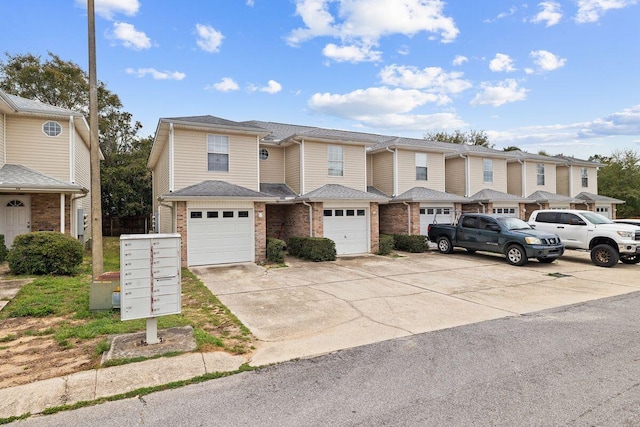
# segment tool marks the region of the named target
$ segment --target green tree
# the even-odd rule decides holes
[[[141,158],[149,153],[149,139],[140,139],[138,133],[142,126],[138,121],[134,122],[131,114],[122,110],[123,106],[118,96],[109,90],[103,82],[98,82],[99,138],[99,145],[105,159],[101,163],[102,208],[104,214],[123,216],[150,214],[151,194],[150,174],[146,167],[146,156],[143,163]],[[30,54],[6,55],[6,61],[0,60],[0,88],[6,92],[15,95],[83,113],[87,118],[89,107],[89,83],[87,73],[78,65],[70,61],[65,61],[50,51],[46,59]],[[123,177],[123,182],[115,184],[118,177]]]
[[[628,149],[620,151],[614,151],[610,157],[602,156],[592,156],[590,160],[598,161],[606,165],[599,170],[598,175],[598,193],[604,195],[624,200],[625,204],[618,205],[617,212],[617,216],[623,218],[640,217],[640,153],[633,150]]]
[[[442,131],[425,133],[423,136],[424,139],[434,141],[458,144],[476,145],[490,148],[494,147],[489,142],[488,136],[485,131],[480,131],[472,130],[464,132],[460,130],[456,130],[452,133]]]
[[[503,148],[503,151],[507,152],[514,151],[522,151],[519,147],[515,146],[510,146]]]

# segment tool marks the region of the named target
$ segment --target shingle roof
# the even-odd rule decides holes
[[[161,196],[162,199],[171,200],[183,200],[195,198],[207,198],[211,199],[220,198],[247,199],[259,201],[274,200],[274,197],[267,194],[249,189],[223,181],[207,180]]]
[[[470,199],[459,195],[435,190],[423,187],[413,187],[413,188],[393,198],[392,201],[419,201],[442,202],[470,202]]]
[[[529,199],[536,202],[557,202],[576,203],[583,201],[572,197],[557,194],[545,191],[537,191],[526,197]]]
[[[551,163],[563,163],[563,160],[555,156],[549,156],[526,152],[518,150],[511,151],[507,151],[506,153],[513,158],[512,161],[523,160],[530,160]]]
[[[456,150],[455,144],[441,142],[415,138],[393,137],[387,137],[387,139],[378,143],[368,150],[372,152],[379,151],[391,147],[404,147],[416,149],[420,149],[444,151],[452,152]]]
[[[0,190],[12,190],[16,189],[29,190],[45,190],[59,192],[72,192],[74,193],[87,192],[87,189],[79,185],[66,182],[46,175],[21,165],[5,164],[0,169]]]
[[[281,199],[294,199],[297,195],[289,186],[283,183],[260,183],[260,191],[271,196],[280,198]]]
[[[473,201],[483,201],[498,202],[505,201],[522,203],[531,202],[528,199],[514,195],[490,189],[484,189],[480,191],[469,197]]]
[[[369,193],[376,194],[383,197],[388,198],[392,198],[377,188],[373,186],[368,186],[367,188],[367,192]]]
[[[4,99],[8,104],[20,112],[36,113],[41,114],[48,115],[67,116],[71,115],[76,116],[83,116],[82,113],[67,109],[55,106],[9,94],[1,90],[0,91],[0,98]]]
[[[250,124],[249,122],[238,122],[221,118],[219,117],[208,115],[204,115],[202,116],[191,116],[168,118],[161,118],[160,121],[170,123],[178,123],[190,125],[201,125],[209,127],[216,127],[228,129],[234,129],[240,131],[246,131],[254,133],[267,133],[267,130],[258,126]]]
[[[347,200],[370,201],[381,202],[389,200],[387,198],[378,194],[371,193],[358,190],[347,187],[337,184],[327,184],[319,188],[298,197],[298,200],[310,200],[314,201],[331,200]]]
[[[252,120],[245,122],[247,125],[256,126],[269,130],[271,134],[264,138],[262,142],[279,142],[294,137],[301,137],[347,141],[371,143],[373,144],[392,137],[382,135],[349,131],[297,125]]]
[[[603,163],[586,160],[580,159],[572,156],[556,155],[552,156],[559,159],[565,162],[570,165],[590,166],[601,167],[606,166]]]
[[[592,202],[603,202],[607,203],[620,204],[625,203],[625,201],[618,199],[602,195],[595,194],[586,192],[582,192],[575,196],[577,198],[585,201]]]

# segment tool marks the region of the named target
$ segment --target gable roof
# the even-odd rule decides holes
[[[41,173],[21,165],[9,164],[5,164],[0,167],[0,191],[25,192],[41,192],[88,193],[88,189],[76,184],[71,184],[50,176]]]
[[[565,161],[555,156],[549,156],[532,153],[527,152],[518,150],[514,150],[505,152],[512,158],[507,160],[508,162],[525,161],[533,161],[551,163],[564,163]]]
[[[181,189],[170,193],[165,194],[159,197],[159,200],[178,201],[210,199],[241,199],[251,201],[275,201],[275,197],[270,195],[223,181],[211,180],[207,180]]]
[[[376,144],[376,145],[367,150],[371,153],[385,151],[388,149],[404,148],[419,151],[434,151],[438,152],[451,153],[457,150],[456,144],[447,143],[423,139],[398,137],[389,137],[389,138]]]
[[[287,184],[283,183],[260,183],[260,190],[261,192],[278,198],[282,200],[286,199],[287,200],[296,199],[297,195]]]
[[[562,155],[558,155],[552,156],[561,160],[568,165],[585,166],[598,167],[602,167],[606,166],[605,164],[598,162],[580,159],[572,156],[566,156]]]
[[[578,203],[583,203],[584,201],[579,199],[567,196],[545,191],[537,191],[526,197],[532,201],[540,203],[549,202],[555,202]]]
[[[267,122],[252,120],[254,121],[243,122],[266,129],[272,132],[260,142],[269,143],[285,144],[295,139],[317,140],[331,142],[337,141],[345,143],[356,143],[372,145],[390,138],[389,136],[367,133],[307,126],[295,125],[281,123]]]
[[[625,203],[625,201],[618,199],[602,195],[595,194],[587,192],[582,192],[578,194],[577,193],[576,198],[589,202],[602,202],[616,204],[621,204]]]
[[[388,198],[374,193],[366,192],[347,187],[337,184],[327,184],[325,185],[298,197],[297,200],[314,201],[337,200],[383,202],[390,200]]]
[[[472,201],[481,202],[512,202],[523,203],[530,202],[529,199],[491,189],[483,189],[468,198]]]
[[[472,201],[468,198],[451,193],[438,191],[424,187],[414,187],[409,190],[393,198],[391,202],[416,201],[445,202],[469,202]]]

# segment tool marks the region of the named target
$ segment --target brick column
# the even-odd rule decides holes
[[[312,237],[323,237],[323,218],[324,220],[323,211],[323,202],[315,202],[311,203],[312,207]]]
[[[379,253],[379,210],[378,212],[379,206],[377,202],[370,202],[370,231],[371,239],[370,246],[371,246],[370,253]]]
[[[183,201],[175,202],[176,226],[176,232],[181,235],[181,262],[183,267],[188,267],[188,259],[187,250],[188,246],[187,231],[187,202]]]
[[[266,213],[266,206],[264,202],[254,202],[254,227],[255,249],[255,263],[262,263],[266,262],[266,248],[267,244],[266,239],[267,226]]]
[[[420,202],[413,202],[409,203],[411,214],[411,226],[410,235],[420,235]]]

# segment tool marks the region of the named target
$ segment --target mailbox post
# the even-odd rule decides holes
[[[157,317],[162,315],[179,314],[181,310],[181,276],[180,253],[180,234],[156,234],[124,235],[120,236],[120,254],[121,272],[120,277],[121,321],[147,318],[146,339],[146,344],[158,344],[157,327]]]

